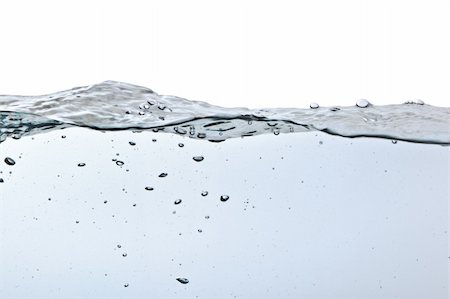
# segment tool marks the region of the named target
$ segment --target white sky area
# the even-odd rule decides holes
[[[392,104],[418,99],[437,106],[449,106],[450,90],[450,22],[450,3],[445,0],[410,1],[398,0],[360,1],[353,0],[331,1],[258,1],[254,0],[224,1],[135,1],[94,1],[90,0],[64,1],[41,0],[37,1],[2,1],[0,12],[0,94],[44,94],[107,80],[116,80],[146,86],[161,94],[170,94],[223,106],[272,107],[306,107],[313,101],[325,106],[338,105],[353,105],[359,98],[365,98],[375,104]]]

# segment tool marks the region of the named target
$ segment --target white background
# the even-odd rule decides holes
[[[374,104],[402,103],[407,100],[421,99],[428,103],[439,106],[449,106],[450,91],[449,2],[445,0],[408,1],[397,0],[359,1],[354,0],[288,1],[198,1],[131,1],[94,1],[90,0],[64,1],[41,0],[37,1],[0,1],[0,94],[43,94],[108,80],[115,80],[147,86],[162,94],[170,94],[225,106],[271,107],[306,107],[312,100],[324,105],[353,105],[358,98],[366,98]]]

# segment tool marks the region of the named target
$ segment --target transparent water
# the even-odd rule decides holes
[[[105,83],[40,97],[0,96],[0,103],[0,190],[0,298],[448,298],[449,244],[449,109],[415,103],[379,107],[359,102],[359,107],[248,110],[244,108],[226,109],[174,97],[160,96],[144,88],[117,82]]]

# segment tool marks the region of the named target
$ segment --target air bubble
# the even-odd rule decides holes
[[[146,189],[145,190],[149,191],[153,191],[155,189],[152,187],[148,186],[144,188]]]
[[[393,145],[394,144],[397,144],[397,140],[392,140]]]
[[[178,145],[180,148],[184,147],[184,144],[183,143],[179,143]]]
[[[204,159],[204,157],[202,156],[194,156],[193,159],[194,161],[199,162],[203,161]]]
[[[186,284],[189,283],[189,280],[186,278],[176,278],[176,280],[182,284]]]
[[[117,166],[123,166],[124,164],[124,162],[119,160],[117,160],[116,163]]]
[[[201,195],[205,197],[206,196],[208,195],[208,191],[203,191],[202,190]]]
[[[4,162],[8,165],[12,166],[15,165],[16,162],[11,158],[10,157],[6,157],[4,160]]]
[[[174,201],[174,204],[177,205],[181,203],[183,201],[180,199],[178,199]]]
[[[83,163],[80,163],[79,162],[78,167],[83,167],[87,164]]]
[[[222,202],[226,202],[229,198],[229,196],[227,195],[222,195],[220,198],[220,199]]]
[[[167,177],[168,173],[163,173],[159,174],[159,177],[162,178]]]
[[[127,257],[127,253],[123,253],[122,255],[123,257]]]
[[[130,284],[126,283],[124,285],[125,288],[129,287],[129,285]]]
[[[319,108],[319,104],[314,102],[312,102],[311,104],[310,102],[310,107],[311,109],[315,109]]]
[[[181,128],[175,127],[172,129],[177,133],[183,135],[187,133],[187,131]]]
[[[360,108],[366,108],[371,104],[365,99],[361,99],[356,102],[356,106]]]

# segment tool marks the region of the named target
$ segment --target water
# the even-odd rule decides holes
[[[0,298],[449,298],[448,275],[450,256],[448,247],[449,211],[449,108],[440,108],[414,102],[400,105],[380,106],[359,101],[354,107],[249,110],[244,108],[226,109],[174,97],[160,96],[144,88],[116,82],[105,83],[40,97],[0,97],[0,196]]]

